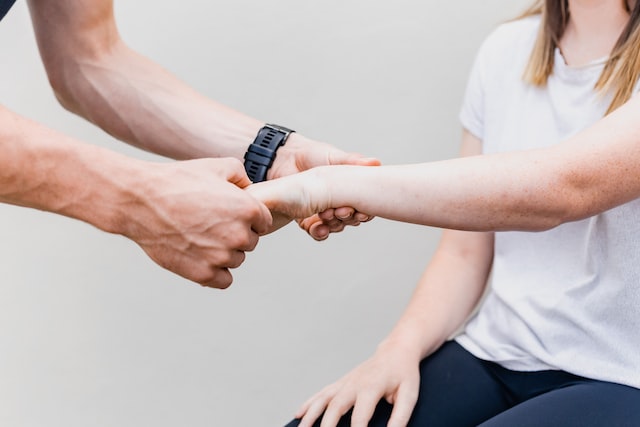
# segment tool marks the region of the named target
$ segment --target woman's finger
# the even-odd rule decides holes
[[[341,417],[352,408],[355,402],[355,396],[347,392],[343,392],[335,396],[329,403],[324,413],[320,427],[336,427]]]
[[[354,406],[351,421],[351,427],[367,427],[370,420],[382,396],[381,394],[366,392],[359,396],[358,397]]]
[[[398,390],[396,398],[393,404],[393,409],[387,427],[406,427],[409,422],[417,401],[419,385],[407,384],[401,384]]]

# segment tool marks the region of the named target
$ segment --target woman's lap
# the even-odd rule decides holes
[[[483,423],[480,427],[505,427],[509,426],[530,427],[552,427],[556,426],[569,427],[633,427],[640,426],[640,390],[616,384],[595,381],[575,384],[551,391],[525,401]]]
[[[588,380],[561,372],[551,371],[528,373],[509,371],[495,364],[478,359],[454,342],[448,342],[439,350],[421,363],[421,381],[419,398],[408,427],[456,427],[473,426],[492,427],[533,426],[537,427],[556,426],[570,427],[611,426],[640,426],[640,390],[615,384]],[[381,400],[370,423],[369,427],[383,427],[387,425],[392,406]],[[348,412],[340,421],[337,427],[350,427]],[[287,427],[295,427],[299,423],[293,420]]]

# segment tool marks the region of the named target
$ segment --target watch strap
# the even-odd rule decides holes
[[[266,124],[261,128],[252,144],[248,148],[244,156],[244,162],[245,170],[248,176],[253,183],[261,182],[266,180],[267,172],[274,162],[278,148],[285,144],[289,135],[295,131],[278,125],[270,124]]]

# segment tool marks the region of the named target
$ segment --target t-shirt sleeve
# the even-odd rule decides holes
[[[528,58],[530,54],[526,54],[526,58],[522,56],[523,49],[532,49],[541,19],[536,16],[502,24],[495,28],[484,40],[477,52],[468,80],[459,117],[463,127],[480,140],[486,140],[486,126],[488,122],[492,121],[493,113],[502,95],[505,82],[504,78],[513,78],[514,67],[520,67],[520,61]]]
[[[486,55],[486,41],[480,49],[477,54],[468,79],[467,84],[459,117],[463,127],[472,134],[481,140],[483,139],[484,131],[485,95],[485,71]]]

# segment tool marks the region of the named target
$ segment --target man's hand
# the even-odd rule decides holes
[[[297,221],[299,226],[315,239],[319,241],[324,240],[332,233],[340,232],[347,226],[357,226],[361,223],[370,221],[374,217],[357,211],[350,207],[342,207],[340,208],[331,208],[318,214],[313,215],[304,219]]]
[[[204,159],[153,165],[150,172],[144,174],[138,188],[131,188],[129,192],[134,198],[122,207],[124,234],[139,244],[146,253],[159,265],[203,286],[225,288],[231,284],[232,276],[229,269],[239,267],[245,259],[245,252],[255,249],[260,234],[264,234],[270,228],[272,219],[269,210],[243,190],[250,182],[245,173],[242,163],[234,159]]]
[[[296,133],[292,133],[289,138],[287,144],[279,149],[275,162],[268,175],[268,179],[274,179],[304,171],[319,166],[338,165],[380,166],[380,162],[378,159],[366,157],[356,153],[347,153],[328,144],[307,139]],[[332,233],[341,231],[347,226],[358,226],[360,223],[370,221],[373,217],[349,207],[341,207],[328,210],[297,221],[300,227],[316,240],[325,240]],[[281,217],[280,226],[285,221]]]

